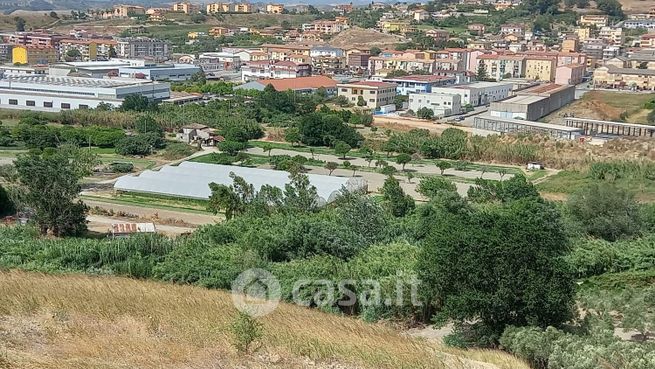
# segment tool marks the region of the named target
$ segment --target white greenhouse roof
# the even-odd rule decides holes
[[[208,184],[213,183],[230,185],[234,182],[230,176],[231,171],[238,176],[243,177],[246,182],[252,184],[257,191],[264,185],[269,185],[283,189],[290,181],[288,172],[275,170],[223,165],[209,164],[190,162],[184,162],[176,166],[165,166],[157,171],[146,170],[138,176],[128,175],[120,177],[114,185],[114,190],[155,194],[195,199],[207,200],[212,195]],[[367,190],[367,181],[357,178],[349,178],[312,174],[307,174],[310,184],[315,187],[321,203],[328,203],[334,200],[342,188],[352,191],[359,190]]]

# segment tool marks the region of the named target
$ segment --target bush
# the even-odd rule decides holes
[[[150,141],[146,135],[137,135],[135,136],[127,136],[122,139],[116,144],[115,151],[117,154],[127,156],[143,156],[151,154],[154,148],[151,144]]]
[[[111,163],[109,166],[113,173],[128,173],[133,171],[134,167],[133,163],[129,162],[117,162],[115,163]]]
[[[655,268],[655,235],[651,234],[646,237],[634,240],[610,242],[604,240],[584,239],[577,240],[573,245],[572,250],[566,258],[573,271],[578,278],[585,278],[606,273],[616,273],[630,270],[643,271]]]
[[[232,324],[231,323],[230,330],[232,335],[234,347],[241,353],[249,353],[253,348],[253,344],[258,342],[263,337],[263,325],[254,318],[247,314],[240,311]]]

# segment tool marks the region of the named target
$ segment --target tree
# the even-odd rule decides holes
[[[76,60],[81,59],[82,55],[80,51],[78,49],[72,48],[74,49],[69,49],[66,53],[66,57],[71,59],[72,60]]]
[[[438,161],[437,161],[436,165],[439,169],[440,171],[440,175],[443,176],[445,171],[446,170],[451,168],[451,166],[450,162],[444,160],[440,160]]]
[[[334,170],[338,168],[338,164],[334,162],[328,162],[325,164],[325,168],[329,171],[329,175],[331,176]]]
[[[294,147],[297,143],[301,142],[301,137],[299,129],[296,127],[290,127],[285,130],[285,141],[290,142]]]
[[[18,32],[24,32],[25,30],[26,23],[25,19],[24,19],[20,17],[15,17],[14,19],[17,33]]]
[[[120,110],[125,111],[132,111],[143,112],[151,110],[156,110],[156,103],[150,102],[148,98],[144,96],[135,94],[132,94],[125,97],[120,107]]]
[[[59,18],[58,14],[54,11],[51,11],[49,14],[50,17],[55,19],[59,19]]]
[[[511,325],[519,326],[532,325],[543,327],[559,325],[571,319],[575,293],[574,280],[569,267],[563,257],[568,253],[568,245],[557,209],[538,198],[527,198],[495,206],[477,208],[466,205],[450,206],[439,203],[431,203],[421,211],[419,226],[426,227],[421,253],[417,268],[429,310],[438,311],[433,320],[441,325],[449,320],[454,321],[457,333],[469,328],[476,345],[495,345],[505,328]]]
[[[367,104],[363,97],[360,94],[357,99],[357,106],[362,107],[366,106]]]
[[[281,26],[283,30],[290,30],[292,27],[291,23],[289,21],[285,20],[283,20],[280,25]]]
[[[240,151],[245,149],[247,146],[247,144],[243,142],[231,141],[226,140],[224,141],[219,143],[218,146],[219,150],[228,154],[229,155],[233,156],[237,155]]]
[[[266,143],[262,145],[262,148],[263,152],[268,153],[268,157],[270,157],[273,147],[270,143]]]
[[[38,226],[41,234],[51,234],[57,237],[72,235],[79,235],[86,231],[86,214],[87,208],[80,200],[76,200],[81,190],[79,182],[83,177],[91,173],[91,169],[97,162],[96,157],[85,150],[81,150],[73,147],[66,146],[56,149],[47,149],[41,152],[35,151],[19,156],[15,162],[17,176],[16,189],[15,193],[20,194],[19,202],[26,207],[32,209],[34,213],[34,220]]]
[[[408,172],[406,175],[408,182],[408,183],[412,183],[412,178],[413,180],[414,176],[413,172]]]
[[[356,168],[357,170],[356,166],[352,165],[353,164],[348,161],[345,161],[343,164],[343,165],[346,170],[351,169],[353,170],[353,177],[355,176]]]
[[[417,190],[420,194],[428,198],[433,198],[438,196],[444,192],[456,193],[457,189],[454,183],[446,179],[438,177],[427,177],[420,180]]]
[[[626,17],[622,9],[622,6],[620,2],[616,0],[596,0],[597,8],[606,14],[611,17],[622,19]]]
[[[370,55],[373,56],[377,56],[383,51],[378,47],[374,46],[370,48]]]
[[[192,75],[190,79],[190,82],[201,85],[204,85],[206,82],[206,78],[205,73],[201,70]]]
[[[0,185],[0,216],[5,216],[13,214],[15,211],[15,205],[11,199],[8,193],[2,185]]]
[[[568,199],[567,206],[575,221],[579,222],[582,228],[588,235],[612,241],[638,234],[641,228],[641,219],[639,205],[635,200],[633,194],[608,182],[601,182],[592,184],[575,193]]]
[[[478,66],[476,74],[476,79],[480,81],[485,81],[489,80],[489,76],[487,71],[486,66],[484,63],[480,63]]]
[[[402,166],[402,170],[404,171],[405,169],[405,165],[410,162],[412,158],[411,155],[405,153],[401,153],[395,158],[397,163]]]
[[[382,190],[383,200],[386,208],[394,217],[402,217],[410,213],[414,209],[415,205],[414,201],[410,196],[405,194],[400,185],[399,181],[394,176],[388,176],[384,183]]]
[[[246,313],[242,312],[238,312],[238,315],[230,327],[234,346],[240,353],[248,353],[253,350],[252,345],[263,337],[263,325],[253,317]]]
[[[425,107],[421,107],[423,108],[418,109],[416,113],[417,117],[421,119],[432,120],[434,117],[434,112],[432,109]]]
[[[454,128],[446,128],[441,135],[438,142],[440,150],[444,157],[448,159],[459,160],[465,155],[467,147],[467,135],[464,131]]]
[[[147,114],[148,115],[141,115],[135,120],[134,127],[135,132],[142,134],[153,133],[163,137],[164,135],[164,131],[157,121],[152,116]]]
[[[350,145],[349,145],[345,142],[341,141],[337,141],[335,144],[334,148],[335,154],[339,155],[342,160],[346,160],[346,156],[351,150],[352,149]]]
[[[108,57],[111,58],[115,58],[117,55],[117,53],[114,46],[112,45],[111,44],[108,50]]]

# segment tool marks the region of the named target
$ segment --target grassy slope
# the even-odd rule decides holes
[[[78,275],[47,275],[11,271],[0,273],[0,352],[0,367],[45,369],[70,367],[107,369],[131,367],[148,368],[220,368],[233,367],[264,368],[293,368],[306,367],[306,360],[342,364],[331,368],[493,368],[493,365],[473,364],[472,360],[496,364],[498,368],[527,369],[527,365],[515,358],[501,352],[474,350],[464,352],[445,348],[403,336],[390,328],[295,306],[282,305],[272,314],[262,319],[265,334],[262,347],[257,354],[241,356],[232,348],[227,328],[236,314],[229,294],[221,291],[112,277],[94,277]]]

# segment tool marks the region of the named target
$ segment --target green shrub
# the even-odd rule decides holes
[[[263,325],[254,318],[247,314],[240,311],[230,327],[230,331],[232,335],[233,343],[234,347],[241,353],[248,353],[254,350],[253,344],[256,344],[263,336]]]

